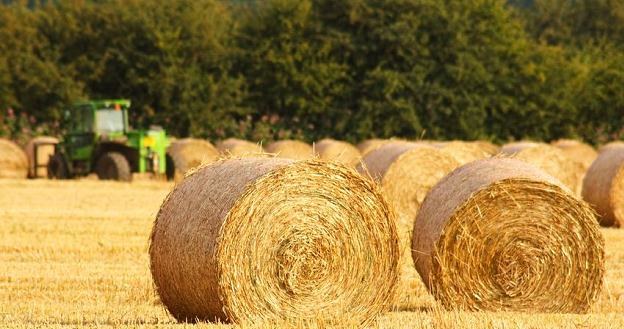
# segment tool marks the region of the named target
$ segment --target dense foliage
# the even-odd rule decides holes
[[[74,100],[89,98],[132,98],[135,125],[159,124],[175,135],[214,138],[233,136],[257,140],[294,137],[312,140],[330,136],[355,141],[370,137],[387,137],[506,140],[528,138],[549,140],[564,137],[581,137],[596,143],[624,136],[624,0],[537,0],[514,6],[503,0],[340,0],[277,0],[255,1],[181,0],[115,0],[107,1],[64,1],[0,5],[0,136],[59,132],[61,111]]]

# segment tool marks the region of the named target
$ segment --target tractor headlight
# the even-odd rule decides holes
[[[143,138],[143,145],[146,147],[148,147],[153,148],[155,146],[156,142],[154,138],[150,136],[147,136]]]

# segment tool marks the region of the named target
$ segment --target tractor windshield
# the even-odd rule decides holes
[[[124,111],[120,110],[110,109],[101,109],[96,111],[96,125],[97,131],[101,133],[120,132],[124,132]]]

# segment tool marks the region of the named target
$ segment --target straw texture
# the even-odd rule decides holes
[[[495,158],[474,162],[459,168],[447,176],[432,189],[423,204],[415,223],[412,254],[418,271],[436,299],[449,308],[492,311],[560,312],[586,312],[601,290],[604,271],[604,243],[594,215],[589,206],[569,193],[559,181],[535,167],[515,159]]]
[[[25,152],[16,144],[9,140],[0,138],[0,178],[26,178],[28,173],[28,161]]]
[[[594,162],[586,174],[582,196],[585,200],[593,205],[599,216],[599,221],[602,226],[608,226],[620,227],[624,225],[624,147],[615,147],[602,152]]]
[[[310,159],[314,157],[314,152],[312,147],[308,144],[301,141],[293,140],[282,140],[280,141],[272,142],[265,148],[267,153],[275,154],[277,157],[290,159],[297,160],[305,160]]]
[[[157,291],[162,301],[175,318],[182,321],[219,320],[241,323],[264,323],[275,320],[304,319],[321,319],[330,322],[347,317],[358,323],[367,324],[390,305],[398,277],[398,248],[397,235],[392,212],[373,182],[365,179],[353,170],[340,165],[312,160],[295,162],[278,158],[243,158],[225,160],[200,168],[179,184],[163,203],[153,228],[150,249],[151,269]]]
[[[168,155],[172,158],[175,172],[174,177],[175,181],[180,181],[188,171],[202,164],[216,161],[220,156],[219,151],[209,142],[205,140],[190,138],[186,138],[173,141],[167,151]]]
[[[585,172],[597,157],[598,153],[592,146],[577,140],[561,139],[556,141],[552,142],[552,145],[560,149],[573,161],[579,163],[582,167]]]
[[[485,140],[478,140],[473,142],[471,142],[477,145],[484,151],[491,156],[493,156],[499,153],[501,149],[501,147],[489,141]]]
[[[461,165],[482,159],[488,158],[492,155],[485,150],[484,151],[483,146],[471,142],[454,141],[445,143],[435,145],[440,148],[441,152],[449,155],[456,159],[459,163]]]
[[[329,161],[332,161],[355,167],[361,161],[361,155],[358,149],[354,146],[346,142],[329,139],[323,139],[314,145],[314,149],[321,159]]]
[[[260,144],[253,143],[249,141],[233,138],[228,138],[228,139],[221,141],[217,143],[217,148],[222,155],[230,157],[257,156],[263,154],[264,150]]]
[[[55,146],[59,141],[57,138],[48,136],[40,136],[32,139],[26,144],[25,150],[28,160],[29,165],[28,170],[28,177],[47,177],[47,165],[51,156],[55,153]],[[45,165],[46,167],[35,168],[35,158],[38,165]],[[37,154],[35,154],[35,144],[39,144],[37,150]]]
[[[421,204],[429,191],[437,182],[459,165],[455,159],[432,147],[422,144],[396,142],[384,145],[366,155],[357,169],[363,174],[369,175],[380,184],[384,195],[391,204],[397,214],[397,228],[399,235],[401,254],[401,276],[400,291],[409,290],[413,283],[420,281],[414,267],[410,250],[413,225]]]
[[[531,164],[546,172],[548,174],[560,180],[566,186],[577,195],[581,194],[583,179],[585,172],[580,164],[572,160],[561,150],[553,146],[544,143],[524,142],[517,142],[519,143],[505,144],[500,152]]]
[[[575,191],[579,196],[582,192],[584,179],[585,175],[589,168],[598,156],[598,152],[591,146],[580,141],[565,139],[561,139],[550,143],[554,146],[560,149],[568,158],[571,161],[576,165],[577,171],[577,186]]]

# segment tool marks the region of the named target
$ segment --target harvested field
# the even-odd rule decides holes
[[[156,213],[173,184],[150,182],[119,183],[92,181],[0,180],[0,215],[3,221],[0,230],[0,328],[194,328],[234,328],[234,326],[207,324],[191,325],[177,324],[161,305],[154,290],[149,268],[148,239]],[[624,230],[612,229],[601,229],[606,241],[606,261],[605,284],[597,301],[586,315],[554,314],[458,312],[440,309],[426,292],[406,301],[396,310],[381,317],[374,327],[387,328],[624,328],[624,317],[621,313],[624,308]]]

